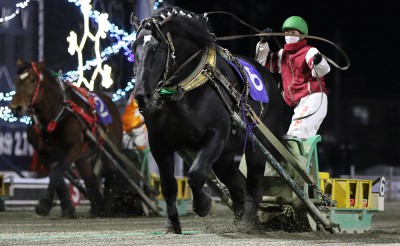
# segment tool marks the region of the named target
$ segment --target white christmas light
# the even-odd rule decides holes
[[[27,7],[30,2],[30,0],[26,0],[23,2],[18,3],[15,5],[16,7],[15,11],[11,14],[7,16],[3,17],[0,17],[0,23],[12,20],[14,18],[21,12],[20,10],[25,8],[26,7]]]
[[[102,66],[103,64],[103,60],[100,53],[100,39],[106,38],[106,34],[109,29],[108,14],[100,14],[98,17],[98,29],[96,34],[94,35],[90,32],[89,23],[89,15],[91,11],[92,7],[90,3],[92,0],[82,0],[81,3],[81,11],[84,17],[84,32],[83,36],[81,40],[78,45],[78,39],[76,33],[71,30],[70,35],[67,39],[69,45],[68,52],[72,55],[74,55],[76,51],[78,58],[78,72],[79,76],[77,81],[73,83],[79,87],[83,84],[85,86],[90,90],[93,90],[95,81],[95,80],[99,74],[102,78],[102,87],[109,88],[113,83],[111,76],[111,67],[107,65]],[[96,67],[89,82],[84,76],[83,61],[83,55],[82,53],[86,43],[87,39],[89,39],[94,42],[94,49],[96,57],[95,60]]]

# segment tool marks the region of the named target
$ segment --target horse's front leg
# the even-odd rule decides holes
[[[44,194],[39,200],[38,204],[35,208],[36,213],[43,216],[47,216],[49,214],[50,210],[54,205],[54,194],[57,192],[58,197],[60,200],[62,208],[66,207],[70,208],[73,207],[69,199],[69,192],[64,179],[63,175],[69,166],[64,162],[53,163],[52,167],[48,168],[49,172],[49,184],[47,189]],[[68,217],[73,217],[73,213],[68,213]]]
[[[46,190],[43,195],[39,198],[38,203],[35,207],[35,211],[37,215],[45,216],[49,215],[51,208],[55,205],[54,202],[54,196],[56,191],[56,187],[55,187],[49,183],[49,184]],[[47,164],[43,159],[39,160],[44,164],[46,169],[49,173],[50,174],[51,173],[52,165],[57,165],[55,164]]]
[[[71,218],[75,218],[75,209],[72,204],[69,198],[69,191],[66,184],[64,179],[64,175],[67,170],[70,166],[72,162],[76,161],[76,160],[80,153],[80,145],[76,144],[69,148],[65,155],[60,156],[59,162],[54,165],[51,169],[49,173],[49,184],[47,192],[54,194],[56,191],[60,201],[62,213],[63,217]]]
[[[191,188],[193,196],[193,211],[197,214],[202,217],[208,215],[212,208],[212,200],[210,196],[203,191],[203,187],[206,181],[208,173],[212,166],[216,161],[219,157],[223,149],[225,143],[219,132],[216,130],[212,130],[205,134],[202,140],[202,147],[197,153],[197,155],[188,173],[188,183]]]
[[[166,203],[167,215],[166,228],[166,232],[169,233],[181,234],[182,232],[179,217],[176,206],[177,186],[177,182],[174,173],[174,152],[170,150],[159,142],[157,138],[151,138],[149,133],[149,141],[152,154],[158,166],[160,174],[161,186],[162,194],[164,198]]]
[[[70,193],[68,187],[65,182],[63,177],[62,179],[61,177],[60,183],[57,185],[56,190],[57,196],[59,197],[60,201],[61,211],[63,219],[64,218],[74,219],[76,218],[75,213],[75,208],[72,203],[70,199]]]

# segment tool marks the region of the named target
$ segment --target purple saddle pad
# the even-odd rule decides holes
[[[269,99],[266,89],[263,82],[262,77],[258,71],[255,67],[245,60],[241,58],[236,58],[239,62],[244,68],[248,80],[250,85],[250,95],[252,99],[261,102],[266,103],[270,100]],[[235,68],[235,69],[242,78],[244,81],[244,79],[238,68],[232,63],[228,61],[231,66]]]
[[[95,97],[94,98],[95,105],[97,114],[100,121],[103,125],[108,125],[112,123],[112,117],[107,106],[104,102],[99,96],[94,93],[91,93],[91,96]]]

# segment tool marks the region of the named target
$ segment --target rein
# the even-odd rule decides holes
[[[281,36],[288,36],[284,33],[274,33],[270,32],[268,33],[264,33],[258,29],[242,20],[235,15],[231,13],[223,11],[214,11],[210,12],[203,13],[205,17],[211,14],[225,14],[229,15],[237,20],[241,24],[246,26],[259,34],[241,35],[235,35],[220,37],[216,39],[219,40],[224,41],[244,38],[255,37],[272,36],[277,44],[281,49],[281,46],[276,37]],[[332,60],[325,55],[321,54],[327,61],[337,68],[341,70],[347,70],[350,65],[350,61],[348,57],[344,51],[338,46],[332,42],[326,39],[320,37],[300,34],[301,35],[291,34],[289,36],[294,36],[311,39],[319,40],[325,42],[329,44],[338,50],[340,54],[344,57],[346,65],[341,67]],[[321,101],[318,109],[314,112],[307,115],[295,118],[293,121],[300,120],[311,116],[315,114],[319,109],[322,103],[323,98],[321,94]],[[320,79],[316,72],[316,77],[318,81],[321,92],[322,91]],[[315,72],[315,68],[313,67],[313,68]]]
[[[350,65],[350,61],[347,55],[346,54],[339,46],[328,40],[320,37],[310,35],[306,35],[300,34],[299,35],[295,34],[290,34],[290,36],[302,37],[305,38],[318,40],[323,41],[331,45],[338,50],[343,57],[344,57],[346,65],[344,66],[340,66],[332,60],[326,56],[322,54],[321,55],[330,63],[337,68],[341,70],[346,70],[348,69]],[[289,36],[283,33],[278,33],[274,32],[276,33],[262,33],[256,34],[242,35],[238,35],[226,36],[217,38],[217,40],[225,41],[226,40],[233,40],[237,39],[253,37],[270,36]]]
[[[264,33],[260,30],[242,20],[235,15],[231,13],[223,11],[212,11],[214,12],[208,12],[204,13],[205,17],[212,14],[224,14],[229,15],[236,19],[241,24],[246,26],[259,34],[236,35],[225,36],[217,38],[217,40],[224,41],[240,39],[244,38],[257,37],[270,36],[274,38],[275,42],[279,44],[276,37],[281,36],[289,36],[285,34],[280,32]],[[329,58],[322,54],[321,55],[330,63],[337,68],[341,70],[347,70],[350,65],[350,61],[348,57],[344,51],[337,45],[330,41],[324,38],[319,37],[310,35],[306,35],[300,34],[301,35],[290,34],[290,36],[294,36],[317,40],[325,42],[329,44],[339,51],[345,60],[345,66],[340,66]]]
[[[169,75],[170,65],[170,61],[171,57],[174,65],[175,63],[175,47],[172,41],[172,40],[171,36],[169,32],[166,34],[167,36],[166,38],[164,34],[163,34],[160,28],[164,23],[165,22],[161,22],[161,25],[160,23],[157,19],[153,18],[150,19],[156,28],[156,29],[166,44],[168,48],[167,51],[167,60],[166,65],[163,76],[163,80],[161,81],[167,81],[168,73]]]

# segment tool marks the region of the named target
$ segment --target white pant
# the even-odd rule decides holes
[[[294,113],[287,135],[294,136],[299,138],[308,139],[316,134],[323,120],[326,116],[328,103],[327,102],[327,97],[325,93],[319,92],[307,96],[301,99],[299,103],[294,109]],[[313,112],[314,114],[308,117],[301,119],[293,121],[294,119],[312,114]],[[320,100],[322,96],[322,101]]]
[[[128,149],[140,149],[140,150],[144,149],[148,147],[148,134],[146,126],[143,123],[143,125],[134,129],[130,132],[126,133],[123,134],[123,148]]]

